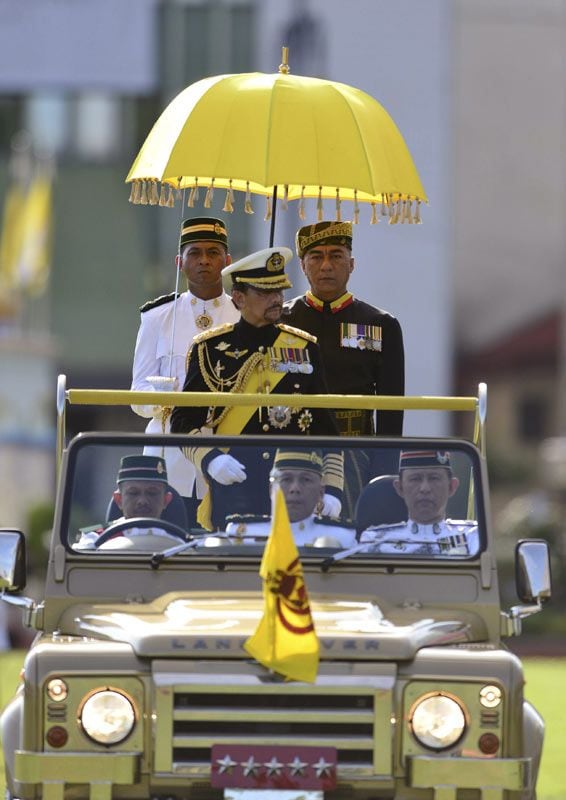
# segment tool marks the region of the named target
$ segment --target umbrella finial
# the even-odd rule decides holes
[[[288,62],[288,58],[289,48],[286,46],[282,46],[282,63],[280,64],[278,69],[280,74],[289,74],[290,68]]]

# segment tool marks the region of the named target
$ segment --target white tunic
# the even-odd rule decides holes
[[[136,341],[131,389],[137,391],[152,391],[154,387],[146,379],[152,376],[176,377],[178,391],[182,391],[186,373],[186,356],[193,337],[203,331],[196,323],[196,318],[205,311],[212,319],[212,327],[239,320],[240,314],[225,291],[215,300],[203,301],[186,291],[180,294],[178,298],[149,309],[141,314],[141,322]],[[194,465],[185,458],[179,448],[171,448],[162,454],[161,448],[145,447],[144,454],[163,456],[166,462],[169,482],[182,496],[191,496],[196,475]],[[150,405],[131,407],[138,415],[151,418],[146,428],[146,433],[170,432],[169,419],[163,428],[162,419],[162,407]],[[176,309],[174,338],[171,358],[171,339],[175,305]],[[204,486],[200,477],[197,486],[197,495],[202,498]]]
[[[91,550],[96,549],[96,543],[101,534],[109,527],[125,521],[126,517],[122,516],[103,525],[96,526],[86,529],[80,530],[80,538],[72,545],[73,549],[82,550]],[[163,529],[155,527],[133,527],[122,530],[116,534],[117,537],[126,536],[130,537],[143,536],[149,534],[160,537],[175,538],[173,534]]]
[[[421,524],[409,519],[409,521],[392,525],[382,525],[367,529],[360,535],[360,542],[371,544],[367,552],[392,553],[405,553],[429,555],[460,555],[464,556],[477,554],[479,550],[479,538],[477,522],[470,520],[454,520],[448,519],[432,524]]]
[[[317,538],[330,537],[337,540],[340,546],[345,548],[353,546],[356,542],[354,529],[350,529],[327,522],[317,522],[315,513],[303,520],[291,523],[291,528],[296,546],[312,545]],[[235,537],[243,537],[243,544],[252,544],[256,540],[260,542],[269,536],[271,529],[271,520],[268,518],[264,520],[252,521],[239,521],[229,522],[225,532]]]

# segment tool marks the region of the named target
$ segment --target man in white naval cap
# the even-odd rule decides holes
[[[195,335],[224,323],[237,321],[241,315],[228,294],[224,291],[221,272],[231,261],[228,246],[228,234],[224,221],[211,217],[199,217],[183,220],[181,227],[176,265],[187,281],[187,291],[164,295],[146,303],[140,308],[141,318],[135,349],[131,389],[135,391],[162,391],[181,390],[185,379],[187,352]],[[144,452],[149,455],[164,455],[167,463],[170,484],[184,497],[190,524],[196,524],[196,508],[205,486],[195,487],[195,469],[177,447],[167,448],[147,447]],[[135,413],[150,419],[145,431],[151,434],[168,432],[171,408],[153,405],[141,406],[132,406]]]
[[[280,322],[283,304],[283,290],[292,286],[284,268],[293,254],[287,247],[270,247],[249,255],[223,269],[222,274],[232,279],[232,298],[241,314],[240,320],[205,331],[195,337],[188,356],[187,375],[183,388],[185,392],[241,393],[273,396],[273,405],[240,407],[214,405],[209,408],[185,406],[174,407],[171,417],[171,432],[189,434],[184,453],[204,477],[209,489],[198,509],[197,520],[207,530],[224,530],[227,516],[232,513],[269,513],[269,476],[276,447],[267,442],[258,459],[258,449],[234,444],[228,453],[217,447],[203,447],[194,434],[205,429],[219,435],[261,434],[271,438],[285,434],[338,436],[338,425],[331,409],[285,406],[277,402],[277,394],[326,394],[327,390],[318,347],[314,336]],[[325,451],[325,503],[330,513],[339,514],[343,484],[342,450],[334,447],[333,452]]]
[[[278,449],[275,455],[271,479],[281,487],[285,500],[295,542],[297,546],[312,545],[316,542],[321,546],[349,547],[355,544],[355,530],[336,518],[320,515],[325,489],[323,478],[323,455],[321,450]],[[267,515],[234,515],[228,518],[227,533],[242,539],[244,543],[265,542],[271,530],[271,518]]]
[[[372,543],[367,552],[420,554],[427,555],[476,555],[479,549],[479,540],[477,522],[472,520],[458,520],[446,519],[446,509],[449,498],[455,494],[460,482],[452,472],[449,452],[444,451],[416,450],[400,452],[399,477],[394,480],[394,488],[407,504],[408,521],[369,528],[360,535],[360,542]]]

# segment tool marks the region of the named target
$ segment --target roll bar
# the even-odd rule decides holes
[[[66,375],[60,374],[57,380],[57,470],[61,461],[65,438],[65,413],[67,404],[80,405],[106,405],[119,406],[142,405],[161,405],[165,407],[184,406],[247,406],[266,407],[273,406],[275,397],[269,394],[194,392],[168,392],[90,389],[66,389]],[[479,383],[477,397],[407,396],[388,396],[328,394],[322,395],[276,394],[276,404],[296,408],[305,406],[320,408],[382,410],[434,410],[441,411],[474,412],[474,423],[473,442],[485,456],[485,426],[487,410],[487,387],[485,383]]]

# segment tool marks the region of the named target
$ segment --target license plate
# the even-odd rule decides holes
[[[322,800],[321,793],[336,788],[337,751],[332,747],[318,747],[263,745],[238,745],[216,744],[211,749],[211,784],[216,788],[252,791],[260,791],[261,795],[249,794],[230,794],[230,800],[301,800]],[[292,792],[288,797],[281,792]]]
[[[268,789],[267,790],[253,789],[226,788],[224,791],[224,800],[323,800],[324,794],[322,791],[316,791]]]

